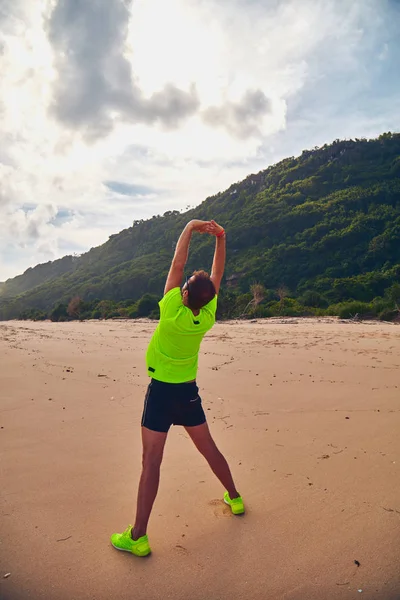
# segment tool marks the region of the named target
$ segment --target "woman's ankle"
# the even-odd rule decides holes
[[[236,498],[240,497],[240,496],[239,492],[235,489],[231,494],[228,490],[229,498],[232,500]]]
[[[146,529],[141,527],[136,527],[136,526],[132,528],[131,532],[131,536],[134,541],[138,541],[137,540],[145,535],[146,535]]]

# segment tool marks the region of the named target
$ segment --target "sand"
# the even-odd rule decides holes
[[[115,550],[109,543],[110,533],[123,530],[133,519],[141,463],[140,420],[147,380],[143,355],[156,323],[143,321],[50,323],[12,322],[0,323],[0,379],[1,501],[0,596],[7,600],[141,599],[224,600],[343,600],[357,598],[384,600],[400,599],[400,325],[380,323],[346,323],[333,319],[274,320],[217,324],[203,341],[198,382],[212,433],[229,462],[248,511],[243,517],[234,517],[221,499],[223,490],[182,428],[172,427],[167,443],[159,490],[148,532],[154,554],[144,560]]]

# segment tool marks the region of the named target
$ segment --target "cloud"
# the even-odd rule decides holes
[[[58,0],[51,14],[48,24],[48,35],[55,54],[55,66],[57,71],[52,108],[52,112],[61,123],[71,129],[80,131],[90,141],[109,135],[117,118],[134,123],[159,124],[169,127],[177,127],[179,123],[197,111],[199,103],[195,86],[191,85],[189,91],[183,91],[170,82],[161,90],[146,98],[135,81],[131,63],[124,54],[130,17],[131,0],[112,0],[92,2],[85,0]]]
[[[159,122],[168,128],[177,128],[182,121],[196,112],[200,105],[195,85],[191,85],[189,92],[182,91],[169,82],[162,91],[156,92],[148,99],[140,97],[136,99],[136,104],[133,108],[132,112],[136,114],[142,122],[149,123]]]
[[[378,55],[378,59],[382,61],[387,59],[389,52],[389,47],[387,43],[384,43],[382,48],[379,54]]]
[[[28,244],[33,241],[39,240],[42,233],[46,233],[46,225],[51,222],[57,214],[57,210],[55,206],[51,204],[43,204],[38,206],[34,209],[26,212],[20,209],[9,215],[8,222],[9,233],[13,236],[14,242],[24,245]]]
[[[4,215],[6,211],[12,209],[13,205],[21,199],[26,196],[29,191],[29,183],[25,179],[23,174],[18,169],[11,165],[0,162],[0,220],[3,213]]]
[[[266,114],[271,113],[272,107],[272,103],[261,90],[256,90],[252,91],[247,91],[240,102],[227,102],[223,105],[210,107],[205,110],[202,115],[204,122],[213,127],[223,127],[232,135],[241,139],[261,135],[260,122]]]

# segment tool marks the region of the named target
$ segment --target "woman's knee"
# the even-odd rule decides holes
[[[143,452],[142,459],[142,465],[143,469],[152,469],[159,468],[161,464],[163,456],[163,452],[147,450]]]

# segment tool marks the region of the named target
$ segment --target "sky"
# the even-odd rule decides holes
[[[70,254],[80,254],[106,241],[109,236],[131,226],[134,220],[196,206],[208,197],[286,157],[337,139],[374,137],[385,131],[399,131],[400,103],[400,0],[167,0],[0,0],[0,282],[38,264]]]

